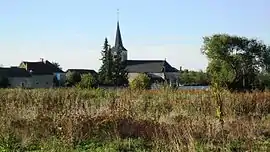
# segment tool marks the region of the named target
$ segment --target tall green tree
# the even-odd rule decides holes
[[[269,69],[270,62],[270,58],[269,47],[262,42],[255,39],[251,39],[244,37],[236,36],[225,34],[213,34],[215,35],[204,37],[203,42],[202,53],[206,55],[209,60],[209,64],[207,70],[212,79],[212,82],[228,88],[234,90],[251,89],[256,86],[256,80],[258,77],[258,75],[262,69]]]
[[[120,50],[118,50],[115,55],[114,57],[113,64],[114,62],[113,67],[113,79],[114,85],[121,86],[126,85],[124,84],[128,84],[128,73],[127,73],[125,64],[122,60],[122,58]]]
[[[108,42],[107,38],[105,38],[105,40],[102,52],[101,51],[102,56],[101,61],[102,59],[102,65],[100,69],[99,70],[99,82],[101,82],[103,84],[113,84],[113,57],[111,48]]]
[[[127,71],[125,69],[125,65],[123,61],[122,63],[121,53],[119,49],[114,55],[106,37],[105,40],[102,52],[101,51],[102,57],[102,65],[100,69],[99,70],[99,82],[103,83],[101,84],[115,85],[120,86],[128,83],[127,75]]]

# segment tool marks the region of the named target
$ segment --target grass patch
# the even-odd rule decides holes
[[[167,88],[160,90],[139,90],[139,91],[124,89],[120,90],[106,90],[100,89],[86,90],[74,88],[75,89],[35,89],[31,90],[15,89],[4,89],[0,90],[0,151],[268,151],[270,146],[270,92],[236,93],[231,93],[224,91],[220,92],[217,102],[216,93],[212,91],[190,91],[186,90],[178,91]]]

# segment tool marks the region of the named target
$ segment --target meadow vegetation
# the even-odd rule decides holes
[[[0,90],[0,151],[111,151],[219,151],[270,151],[270,92],[232,93],[225,91],[218,90],[198,91],[193,90],[187,91],[182,91],[165,88],[158,90],[134,90],[126,89],[118,90],[86,89],[71,88],[67,89],[34,89],[30,90],[18,89],[4,89]]]

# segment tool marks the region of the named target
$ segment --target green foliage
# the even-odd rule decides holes
[[[211,77],[213,82],[218,84],[222,86],[227,86],[230,90],[252,89],[255,85],[256,79],[260,69],[263,68],[268,69],[270,63],[269,59],[270,59],[269,47],[262,42],[255,39],[249,39],[245,37],[235,36],[230,35],[226,34],[215,34],[208,37],[204,37],[204,43],[202,49],[202,53],[206,55],[209,60],[209,64],[207,70]]]
[[[9,81],[7,77],[1,76],[0,77],[0,88],[7,88],[9,85]]]
[[[62,68],[61,68],[59,63],[55,62],[52,62],[53,65],[62,70]]]
[[[208,74],[211,75],[212,86],[214,82],[215,83],[220,86],[226,86],[226,84],[232,83],[234,78],[234,74],[230,67],[226,62],[217,60],[214,60],[208,64],[207,71]]]
[[[270,73],[266,72],[262,72],[258,74],[258,76],[257,85],[258,89],[262,89],[262,90],[266,89],[270,89]]]
[[[120,86],[128,83],[127,72],[125,69],[125,66],[121,60],[121,52],[119,51],[116,52],[115,56],[113,55],[112,50],[108,42],[107,38],[105,38],[105,40],[102,52],[102,65],[100,69],[99,70],[99,82],[103,83],[101,84],[111,85],[115,85]]]
[[[186,85],[208,85],[209,81],[210,81],[208,75],[202,71],[193,71],[183,70],[182,72],[181,70],[180,79],[180,83]]]
[[[99,82],[101,82],[103,84],[113,84],[112,78],[113,74],[112,70],[113,64],[113,57],[111,48],[109,44],[108,45],[108,41],[106,37],[105,40],[102,52],[101,51],[102,56],[101,61],[102,59],[102,64],[99,70]]]
[[[66,75],[66,80],[67,86],[74,86],[75,85],[81,81],[81,75],[79,73],[75,72],[71,72],[69,71]]]
[[[141,139],[129,139],[131,138],[126,139],[104,140],[90,139],[86,141],[82,142],[77,145],[74,146],[74,148],[69,147],[62,141],[54,137],[43,141],[43,142],[32,143],[25,145],[23,145],[21,141],[15,137],[14,136],[12,137],[8,137],[4,139],[4,138],[0,140],[0,151],[2,152],[19,151],[72,151],[77,152],[82,151],[101,152],[108,151],[112,152],[125,151],[133,151],[138,152],[149,151],[151,147],[147,142]]]
[[[78,84],[78,87],[81,88],[88,88],[86,89],[97,87],[98,82],[97,81],[96,77],[92,76],[94,75],[88,74],[84,74],[82,75],[81,76],[81,80]]]
[[[113,70],[114,74],[113,72],[113,81],[115,85],[119,86],[119,85],[121,86],[125,84],[128,84],[128,74],[125,68],[125,66],[123,62],[122,63],[121,52],[118,50],[116,53],[116,55],[114,59]]]
[[[19,139],[15,136],[11,134],[7,135],[5,136],[7,137],[1,137],[0,140],[0,151],[2,152],[6,152],[15,150],[15,151],[17,150],[18,151],[22,150],[22,146],[20,142],[21,142],[20,139]]]
[[[150,78],[145,74],[139,74],[138,76],[131,81],[130,86],[132,89],[149,89],[151,84],[150,83]]]
[[[141,152],[150,150],[150,148],[144,140],[138,139],[131,139],[127,138],[129,139],[119,139],[111,141],[105,140],[100,141],[98,140],[91,140],[84,142],[77,146],[76,150],[81,151],[86,151],[84,150],[95,152],[99,152],[108,151],[112,152],[127,151]]]

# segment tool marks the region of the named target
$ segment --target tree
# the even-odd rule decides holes
[[[270,89],[270,73],[265,72],[264,74],[263,72],[258,75],[257,84],[259,90],[261,90]]]
[[[122,86],[128,84],[128,74],[126,70],[126,66],[125,65],[123,61],[122,63],[122,58],[120,50],[119,49],[116,53],[113,64],[113,81],[116,86]]]
[[[106,37],[105,40],[102,52],[101,51],[102,56],[101,61],[102,59],[102,65],[100,69],[99,70],[99,81],[104,84],[113,84],[113,78],[112,80],[113,73],[112,75],[113,71],[112,73],[113,59],[112,53],[109,43],[108,45],[108,41]]]
[[[208,74],[202,71],[195,71],[183,70],[182,72],[181,70],[180,79],[180,83],[186,85],[208,85],[210,80],[209,81],[209,77]]]
[[[96,77],[92,76],[94,75],[88,74],[84,74],[82,75],[81,76],[81,80],[78,84],[78,87],[83,88],[88,88],[86,89],[93,88],[97,87],[97,82],[98,84]]]
[[[245,37],[235,36],[230,35],[226,34],[214,34],[214,35],[203,38],[203,42],[202,53],[207,56],[209,60],[209,64],[207,68],[207,72],[211,77],[212,82],[229,89],[234,90],[252,89],[256,84],[256,80],[258,77],[258,75],[262,69],[268,69],[270,62],[269,47],[262,42],[255,39],[249,39]]]
[[[66,79],[67,77],[66,82],[67,84],[65,85],[69,86],[73,86],[80,82],[81,80],[81,75],[77,72],[73,72],[75,71],[71,72],[69,71],[66,75]]]
[[[145,74],[140,74],[130,82],[130,87],[133,89],[149,89],[151,86],[150,82],[150,78]]]
[[[195,80],[196,84],[201,85],[208,85],[210,80],[208,74],[200,70],[201,71],[196,72],[198,71],[195,72],[194,70]]]
[[[59,63],[55,62],[52,62],[53,65],[62,70],[62,68],[61,68]]]
[[[190,75],[192,74],[187,70],[185,70],[181,72],[180,77],[180,83],[183,84],[189,84],[194,83],[194,77]]]
[[[115,85],[120,86],[128,83],[127,75],[127,71],[125,69],[125,65],[123,61],[122,63],[121,53],[119,49],[116,53],[117,54],[113,54],[110,46],[108,43],[108,41],[106,37],[105,40],[102,52],[101,51],[102,57],[102,65],[100,69],[99,70],[99,82],[101,82],[103,84],[111,85]]]

